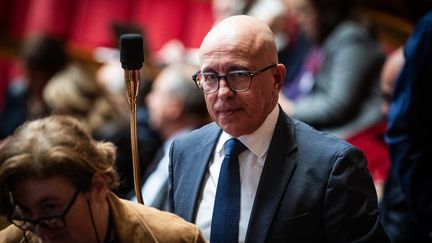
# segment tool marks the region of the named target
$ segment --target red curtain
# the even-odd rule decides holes
[[[39,32],[48,33],[66,40],[70,46],[84,50],[91,50],[96,47],[116,47],[117,40],[112,30],[112,23],[130,24],[139,27],[145,35],[150,52],[156,52],[167,42],[173,39],[181,40],[186,48],[198,48],[204,36],[213,24],[213,18],[211,12],[211,0],[60,0],[0,0],[0,37],[4,40],[20,41],[27,37]],[[5,90],[13,75],[14,60],[0,52],[0,109],[1,109]],[[0,51],[4,48],[0,46]]]
[[[112,22],[127,24],[133,24],[142,28],[142,31],[146,33],[148,43],[151,51],[156,51],[162,47],[164,43],[172,39],[178,39],[183,42],[186,47],[198,47],[204,35],[210,28],[213,22],[211,11],[211,0],[61,0],[16,0],[12,1],[0,0],[0,25],[3,35],[15,39],[21,39],[38,32],[47,32],[66,39],[69,43],[86,48],[93,48],[99,46],[114,47],[116,41],[111,30]]]

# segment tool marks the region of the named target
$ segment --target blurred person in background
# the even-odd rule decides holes
[[[380,77],[380,88],[382,96],[381,110],[383,118],[360,131],[354,135],[347,138],[347,141],[359,148],[364,152],[368,160],[368,168],[372,176],[376,188],[379,202],[381,201],[383,196],[384,185],[387,179],[390,166],[390,157],[388,149],[388,146],[385,141],[385,135],[387,128],[387,124],[388,108],[390,104],[392,96],[395,81],[396,81],[404,63],[403,48],[397,48],[387,57],[382,69]]]
[[[83,243],[126,242],[205,242],[196,226],[186,222],[177,216],[118,198],[111,191],[118,183],[114,163],[116,152],[113,143],[97,141],[92,138],[86,127],[74,118],[56,115],[27,122],[16,130],[13,135],[7,138],[4,146],[0,148],[0,214],[8,218],[13,224],[0,232],[0,242],[8,243],[23,242],[78,242]]]
[[[108,94],[105,88],[100,85],[96,81],[91,75],[75,65],[70,65],[52,77],[43,90],[43,99],[52,114],[59,114],[70,115],[75,117],[82,121],[97,139],[104,137],[109,137],[116,133],[120,126],[127,126],[125,118],[121,116],[120,109]]]
[[[46,34],[41,34],[30,37],[24,41],[21,47],[19,55],[19,59],[23,72],[23,76],[11,81],[4,99],[4,107],[0,112],[0,140],[11,134],[17,127],[29,119],[40,117],[49,114],[48,108],[43,100],[42,95],[45,86],[50,78],[67,66],[69,62],[69,58],[63,41]]]
[[[149,113],[149,120],[151,127],[157,131],[163,139],[164,143],[152,163],[143,177],[142,195],[146,204],[164,210],[168,210],[168,175],[169,149],[172,141],[177,138],[207,123],[209,119],[204,99],[202,92],[196,88],[194,83],[191,78],[196,70],[195,66],[184,63],[170,64],[162,70],[153,83],[150,93],[146,96],[146,102]]]
[[[388,114],[388,129],[386,135],[386,141],[389,147],[391,162],[389,176],[385,185],[383,199],[381,204],[382,216],[382,223],[392,242],[396,243],[403,242],[432,242],[432,179],[431,175],[432,169],[432,155],[431,144],[432,130],[431,126],[432,120],[428,111],[430,107],[428,100],[432,87],[432,71],[431,67],[432,61],[432,12],[430,11],[417,23],[413,32],[403,47],[403,53],[405,61],[398,78],[395,82]]]
[[[285,0],[288,10],[296,17],[303,31],[316,47],[318,51],[310,66],[310,72],[306,72],[305,83],[301,84],[309,89],[306,95],[290,100],[283,90],[279,101],[284,111],[293,117],[303,121],[320,130],[326,130],[345,139],[365,127],[381,119],[380,105],[381,99],[379,88],[379,75],[384,59],[384,54],[378,41],[374,38],[373,33],[358,12],[356,1],[334,0]]]
[[[393,95],[394,85],[405,63],[405,59],[404,55],[403,46],[397,48],[391,53],[387,57],[382,69],[380,79],[380,89],[383,97],[383,101],[381,106],[381,110],[383,114],[385,114],[387,119],[388,112],[391,101]]]

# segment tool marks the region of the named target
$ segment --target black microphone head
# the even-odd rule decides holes
[[[124,34],[120,36],[120,59],[123,69],[132,70],[139,70],[143,66],[144,58],[143,44],[143,40],[142,36],[138,34],[131,33],[129,34]]]

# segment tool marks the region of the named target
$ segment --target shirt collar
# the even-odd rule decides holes
[[[279,107],[277,104],[260,127],[250,134],[240,136],[238,139],[254,154],[260,158],[265,157],[268,150],[275,128],[278,116],[279,111]],[[226,141],[233,137],[224,131],[223,131],[220,137],[216,148],[216,152],[220,154],[224,154],[224,145]]]

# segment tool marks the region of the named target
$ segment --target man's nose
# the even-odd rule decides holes
[[[233,92],[229,86],[226,80],[226,77],[221,77],[219,81],[219,91],[218,89],[219,96],[224,96],[233,94]]]

